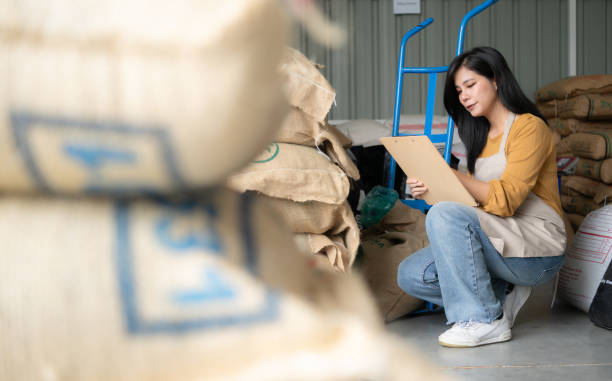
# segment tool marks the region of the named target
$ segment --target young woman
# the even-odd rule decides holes
[[[444,94],[445,108],[456,124],[459,134],[467,149],[468,175],[455,171],[458,178],[478,203],[478,208],[445,201],[434,205],[427,214],[426,227],[430,245],[407,258],[398,267],[398,284],[405,292],[444,307],[448,323],[454,325],[439,336],[439,344],[450,347],[470,347],[510,340],[514,319],[531,292],[531,287],[549,281],[561,267],[566,241],[565,229],[557,184],[555,151],[552,136],[544,118],[522,91],[502,55],[490,46],[471,49],[456,58],[449,65]],[[408,181],[413,197],[419,197],[427,191],[427,185],[411,177]]]

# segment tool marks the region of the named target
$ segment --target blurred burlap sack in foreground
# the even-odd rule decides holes
[[[278,216],[255,198],[221,189],[195,197],[116,200],[101,198],[77,199],[9,197],[0,198],[0,238],[3,243],[3,254],[0,258],[0,277],[7,286],[0,288],[0,380],[120,381],[189,380],[439,380],[446,379],[403,344],[385,333],[366,288],[358,277],[314,269],[309,263],[308,256],[297,254],[289,233]]]
[[[227,174],[243,166],[269,143],[282,122],[287,109],[278,68],[285,49],[288,29],[286,11],[278,0],[191,0],[178,2],[167,0],[102,1],[92,0],[4,1],[0,2],[0,136],[0,191],[47,191],[59,193],[117,193],[166,192],[221,183]]]

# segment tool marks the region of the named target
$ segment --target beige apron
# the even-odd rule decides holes
[[[505,257],[544,257],[561,255],[565,249],[566,240],[565,227],[563,220],[552,207],[547,204],[538,196],[531,192],[512,217],[501,217],[488,213],[477,207],[475,209],[479,219],[482,229],[489,238],[496,250]],[[485,182],[499,179],[506,168],[506,162],[505,147],[507,138],[516,115],[510,113],[499,150],[496,154],[485,158],[478,158],[475,164],[474,179]]]

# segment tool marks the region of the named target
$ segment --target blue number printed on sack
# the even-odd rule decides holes
[[[278,318],[280,295],[278,291],[267,289],[260,303],[247,309],[238,309],[234,312],[226,312],[219,315],[208,313],[201,316],[179,319],[173,317],[147,316],[141,307],[140,292],[147,287],[146,283],[135,283],[136,257],[132,254],[131,231],[133,223],[130,219],[131,202],[126,200],[121,200],[116,203],[115,212],[117,243],[116,253],[122,309],[128,333],[137,335],[158,334],[179,334],[187,331],[215,329],[240,325],[248,325],[273,321]],[[153,223],[153,227],[158,239],[168,250],[167,255],[175,257],[177,261],[181,261],[188,250],[194,256],[194,252],[187,249],[203,249],[199,255],[225,255],[221,237],[213,228],[217,213],[211,205],[192,201],[178,203],[156,200],[159,206],[166,209],[164,216]],[[225,300],[238,305],[242,294],[238,286],[233,284],[220,267],[210,266],[193,270],[200,275],[201,284],[191,289],[177,289],[167,294],[157,295],[162,300],[169,300],[174,312],[179,312],[195,305],[214,312],[216,301]],[[257,276],[256,250],[252,228],[251,202],[252,197],[248,195],[241,195],[239,217],[240,225],[235,235],[242,240],[246,266],[245,270]],[[180,220],[177,216],[204,218],[207,222],[208,228],[205,234],[194,233],[167,235]],[[167,218],[172,212],[176,213],[174,218]],[[165,236],[160,236],[160,232],[164,232]]]
[[[155,225],[156,236],[162,245],[170,249],[178,251],[196,248],[202,248],[217,253],[221,253],[223,249],[219,236],[215,228],[215,221],[218,216],[216,208],[210,203],[203,201],[187,200],[189,201],[176,202],[172,204],[162,201],[166,211],[158,220]],[[176,231],[175,227],[179,225],[182,220],[191,220],[195,219],[199,223],[200,229],[191,229],[187,234]]]
[[[136,125],[113,121],[94,121],[39,114],[21,110],[11,112],[10,117],[17,149],[30,175],[39,189],[49,192],[57,192],[53,185],[54,172],[45,173],[40,165],[48,158],[39,156],[38,148],[32,141],[32,133],[42,130],[48,132],[59,138],[45,141],[45,145],[58,144],[58,147],[50,147],[62,153],[68,162],[56,165],[76,165],[86,173],[87,180],[80,190],[86,193],[122,193],[126,192],[159,193],[158,185],[151,184],[145,179],[138,180],[143,172],[138,159],[143,150],[152,150],[159,153],[159,157],[151,158],[158,161],[158,165],[166,177],[165,181],[178,188],[183,186],[184,182],[177,166],[174,153],[165,128],[151,125]],[[104,177],[104,168],[121,168],[122,179]],[[112,139],[112,143],[108,141],[104,143],[104,139]]]
[[[237,296],[237,291],[221,273],[213,269],[204,269],[202,279],[203,281],[201,289],[196,289],[184,291],[176,291],[171,296],[173,301],[178,304],[189,304],[200,303],[208,301],[223,299],[235,299]]]
[[[67,143],[62,147],[67,156],[74,158],[75,161],[81,162],[83,166],[89,168],[93,171],[96,171],[108,163],[116,163],[131,164],[136,161],[136,156],[134,152],[106,147],[80,145],[75,144]]]
[[[156,237],[161,245],[177,253],[193,249],[202,249],[218,255],[223,253],[222,242],[215,228],[215,224],[218,214],[215,206],[206,201],[187,200],[179,202],[170,203],[162,201],[165,211],[155,224]],[[217,299],[230,299],[236,296],[236,292],[228,282],[224,279],[223,275],[210,269],[205,269],[202,278],[203,284],[201,289],[174,292],[172,296],[173,301],[177,303],[195,303]],[[180,226],[189,226],[188,231],[181,231]]]

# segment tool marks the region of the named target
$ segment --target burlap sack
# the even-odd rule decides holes
[[[291,200],[261,196],[259,197],[263,199],[280,214],[290,231],[297,233],[315,233],[319,234],[326,233],[337,234],[343,232],[348,228],[352,229],[357,227],[354,216],[349,204],[346,201],[340,204],[331,204],[313,201],[305,202],[296,202]]]
[[[585,216],[592,211],[599,209],[602,205],[595,203],[593,199],[581,196],[571,196],[561,195],[561,201],[563,209],[569,214],[579,214]]]
[[[584,195],[577,191],[573,189],[562,186],[561,189],[561,195],[570,196],[584,196]]]
[[[313,201],[307,202],[297,202],[283,199],[266,197],[266,201],[283,219],[289,230],[295,233],[312,233],[327,236],[326,239],[315,237],[306,237],[311,241],[309,245],[311,249],[307,252],[327,254],[331,264],[336,270],[348,271],[353,263],[360,243],[358,226],[350,206],[346,201],[340,204],[330,204]]]
[[[577,231],[580,227],[585,217],[586,216],[574,213],[567,213],[566,215],[571,224],[573,228],[573,229]]]
[[[329,235],[309,233],[296,233],[294,236],[294,241],[299,249],[303,252],[313,254],[313,258],[325,257],[327,264],[325,267],[340,271],[349,272],[356,255],[349,256],[346,242],[343,235]],[[346,265],[350,263],[350,267]]]
[[[380,311],[387,322],[393,320],[412,312],[423,302],[405,293],[397,286],[397,269],[400,262],[411,254],[429,244],[425,227],[425,214],[404,204],[399,199],[393,208],[375,225],[362,232],[362,239],[363,261],[360,266],[379,306]]]
[[[389,360],[393,354],[365,285],[356,277],[312,270],[292,244],[290,235],[270,211],[251,197],[220,191],[193,199],[155,200],[113,200],[0,198],[0,237],[3,243],[3,254],[0,258],[0,276],[10,287],[0,287],[0,333],[0,380],[124,381],[131,380],[342,380],[385,379],[391,368],[406,367]],[[401,361],[412,364],[420,375],[428,367],[411,355]]]
[[[347,154],[345,148],[351,147],[351,140],[336,128],[326,123],[321,123],[316,121],[304,112],[297,108],[292,107],[280,130],[276,136],[275,141],[282,143],[289,143],[308,146],[315,147],[327,154],[334,163],[340,166],[347,175],[355,180],[359,180],[359,172],[356,166]]]
[[[592,198],[595,203],[599,204],[606,201],[608,199],[612,200],[612,186],[581,176],[561,176],[561,183],[562,193],[566,195],[573,195],[568,192],[573,191],[581,195]]]
[[[553,140],[553,144],[558,145],[561,141],[563,138],[558,132],[553,130],[552,132]]]
[[[332,148],[333,147],[327,141],[325,144],[325,150],[324,150],[331,160],[336,164],[351,178],[355,180],[360,180],[360,175],[359,170],[355,164],[344,149],[339,151]]]
[[[323,122],[317,121],[303,111],[296,107],[291,106],[289,111],[280,129],[276,135],[275,141],[283,143],[288,143],[311,146],[321,146],[325,141],[333,139],[332,143],[335,149],[344,148],[349,148],[352,144],[351,139],[335,127]]]
[[[596,180],[601,181],[607,184],[612,184],[612,158],[600,161],[596,161],[582,158],[579,158],[576,167],[575,173],[576,175],[588,177]]]
[[[601,160],[607,158],[612,157],[612,130],[606,132],[592,133],[576,133],[567,137],[570,148],[573,154],[580,157],[596,160]]]
[[[571,134],[580,132],[589,133],[593,132],[597,133],[602,132],[606,132],[612,130],[612,123],[606,120],[590,122],[588,121],[583,121],[575,119],[550,118],[548,121],[551,128],[563,136],[567,136]]]
[[[608,93],[612,93],[612,75],[588,75],[584,76],[575,76],[566,78],[546,85],[537,90],[535,94],[535,98],[536,102],[541,102],[553,99],[564,99],[578,95],[585,94]]]
[[[248,166],[229,177],[227,184],[232,188],[241,192],[249,190],[257,191],[269,196],[301,202],[310,201],[338,204],[345,202],[348,196],[350,185],[347,176],[342,170],[314,148],[292,144],[278,143],[273,143]]]
[[[286,48],[285,54],[280,67],[280,71],[286,78],[286,84],[285,84],[287,95],[290,105],[299,108],[319,122],[325,121],[328,113],[335,100],[335,91],[331,86],[325,77],[321,74],[316,65],[309,60],[300,52],[292,48]]]
[[[363,262],[360,268],[378,304],[380,311],[386,322],[392,321],[417,309],[422,305],[423,301],[405,293],[397,284],[397,272],[399,264],[407,257],[428,244],[419,235],[408,232],[389,232],[381,234],[368,234],[363,237],[362,246]]]
[[[167,0],[126,2],[117,0],[52,0],[42,3],[26,0],[0,4],[0,57],[0,116],[0,190],[13,191],[37,190],[72,193],[143,192],[164,192],[192,186],[201,187],[219,183],[231,172],[243,166],[268,144],[279,127],[286,110],[281,77],[277,70],[285,47],[287,30],[285,12],[277,0],[234,0],[221,2],[214,0],[188,0],[177,3]]]
[[[548,118],[571,118],[585,120],[601,120],[612,119],[612,94],[600,95],[602,94],[590,94],[588,95],[581,95],[566,99],[560,100],[552,100],[542,103],[538,103],[537,105],[541,113]]]
[[[410,232],[426,242],[425,245],[429,244],[425,227],[426,215],[422,212],[406,205],[400,200],[398,200],[393,207],[378,223],[375,227],[382,231]]]
[[[572,153],[571,148],[571,147],[567,138],[562,138],[555,146],[557,156],[570,154]]]

